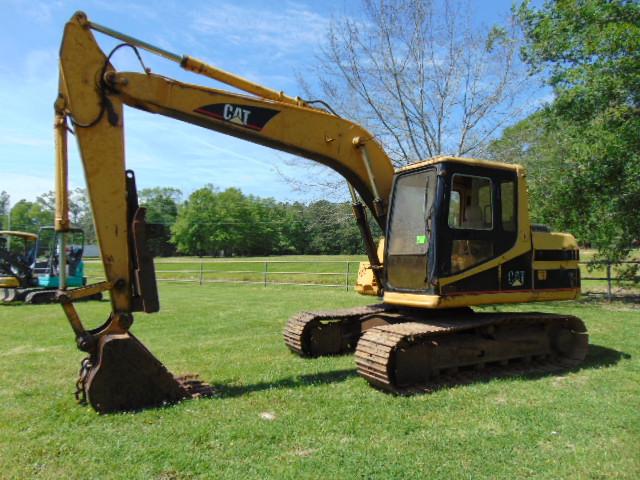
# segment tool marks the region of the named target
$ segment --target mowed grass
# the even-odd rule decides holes
[[[136,479],[227,478],[327,479],[337,478],[415,479],[436,478],[640,478],[640,309],[617,304],[599,306],[574,303],[523,305],[508,309],[571,313],[584,319],[591,333],[591,353],[582,368],[562,374],[502,379],[441,390],[429,395],[398,397],[376,391],[356,375],[352,356],[302,360],[288,352],[280,335],[287,318],[300,310],[341,308],[369,303],[375,300],[337,289],[244,285],[161,284],[160,289],[162,309],[157,315],[138,315],[132,330],[173,373],[197,372],[217,388],[217,397],[137,413],[100,415],[75,403],[72,393],[82,353],[75,349],[72,334],[59,306],[0,306],[0,478],[132,478]],[[83,319],[94,326],[104,319],[110,308],[108,302],[92,302],[78,306]]]

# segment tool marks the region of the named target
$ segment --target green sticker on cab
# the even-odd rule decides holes
[[[416,238],[416,244],[420,245],[426,243],[426,235],[417,235]]]

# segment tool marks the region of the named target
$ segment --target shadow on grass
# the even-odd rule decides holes
[[[591,344],[586,358],[581,364],[573,366],[564,366],[558,363],[542,362],[534,362],[526,364],[521,361],[514,361],[505,366],[492,365],[481,371],[477,371],[461,369],[457,373],[439,378],[423,387],[404,390],[396,393],[403,395],[410,395],[418,393],[428,393],[452,387],[483,383],[487,383],[498,378],[503,379],[516,378],[528,380],[534,380],[551,376],[560,376],[570,373],[590,369],[607,368],[616,365],[620,360],[632,358],[630,354],[599,345]]]
[[[535,379],[588,369],[605,368],[616,365],[620,360],[632,358],[629,354],[599,345],[590,345],[587,357],[581,364],[573,367],[562,367],[557,365],[535,364],[526,365],[521,362],[513,362],[504,367],[494,366],[480,372],[462,369],[457,373],[443,378],[422,388],[396,392],[402,394],[427,393],[445,388],[478,383],[486,383],[497,378],[514,378]],[[250,393],[274,389],[293,388],[303,387],[311,385],[322,385],[343,382],[358,375],[355,369],[344,369],[314,374],[310,374],[284,378],[273,382],[263,382],[245,385],[237,385],[216,384],[212,385],[216,398],[234,398]]]
[[[253,384],[243,385],[212,384],[216,397],[221,398],[232,398],[241,396],[250,393],[274,389],[296,388],[314,385],[323,385],[343,382],[358,375],[354,369],[344,369],[325,372],[288,377],[272,382],[261,382]]]
[[[612,302],[618,302],[626,304],[634,304],[640,306],[640,294],[630,293],[619,293],[613,294],[608,300],[606,293],[599,293],[587,293],[582,295],[580,299],[581,303],[597,304],[606,305]]]
[[[630,359],[632,355],[606,347],[592,344],[584,361],[579,365],[571,367],[563,367],[547,362],[538,363],[534,362],[526,364],[521,361],[514,361],[505,366],[493,365],[488,364],[484,370],[460,369],[457,373],[444,375],[426,385],[393,392],[400,395],[409,395],[422,394],[453,387],[482,383],[487,383],[497,378],[518,378],[532,380],[550,376],[556,376],[588,369],[608,368],[614,366],[623,359]],[[221,383],[214,383],[210,384],[212,391],[210,396],[220,399],[237,398],[251,393],[279,389],[290,389],[311,386],[319,386],[344,382],[359,375],[355,369],[342,369],[324,372],[287,377],[271,382],[261,382],[244,385],[233,385]],[[158,405],[128,411],[134,413],[149,409],[162,407]],[[169,408],[173,405],[167,404],[161,408]]]
[[[402,396],[429,393],[448,388],[481,383],[487,383],[497,378],[520,378],[531,380],[589,369],[605,368],[613,366],[623,359],[629,359],[632,355],[609,348],[597,345],[590,345],[588,354],[584,362],[574,367],[565,368],[554,365],[550,367],[544,364],[513,362],[505,366],[488,366],[485,370],[479,371],[461,369],[458,373],[441,377],[437,382],[433,382],[418,388],[413,387],[409,389],[393,392]],[[220,383],[212,383],[212,397],[222,399],[240,397],[255,392],[260,392],[275,389],[288,389],[316,385],[324,385],[342,382],[359,375],[355,369],[344,369],[325,372],[288,377],[272,382],[262,382],[245,385],[231,385]],[[131,414],[149,409],[158,408],[171,408],[172,404],[161,406],[152,406],[136,410],[128,410]]]
[[[570,371],[577,371],[585,369],[608,367],[615,365],[622,359],[630,359],[631,355],[627,353],[618,351],[604,346],[590,344],[587,356],[582,364],[575,367]]]

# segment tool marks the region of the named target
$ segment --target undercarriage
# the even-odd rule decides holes
[[[577,317],[544,313],[477,313],[469,308],[431,311],[404,309],[383,305],[373,305],[333,312],[303,313],[292,317],[285,328],[284,335],[285,342],[292,351],[302,356],[314,357],[355,352],[358,373],[372,385],[385,391],[402,394],[433,390],[444,385],[500,376],[571,368],[582,362],[588,350],[588,336],[584,323]]]

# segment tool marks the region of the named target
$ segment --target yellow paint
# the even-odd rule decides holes
[[[379,296],[381,292],[380,286],[377,283],[370,267],[370,263],[368,262],[360,262],[359,267],[358,276],[356,282],[356,290],[359,294],[368,295]],[[381,265],[383,265],[383,260],[385,244],[384,238],[381,238],[378,243],[377,251],[377,255]]]
[[[60,52],[60,71],[59,92],[56,102],[56,168],[58,196],[56,218],[58,231],[66,229],[67,206],[66,197],[67,158],[66,137],[63,127],[66,118],[72,119],[84,170],[106,277],[110,285],[113,313],[130,312],[132,307],[132,272],[127,217],[124,146],[124,105],[167,116],[280,150],[290,152],[322,163],[341,173],[354,187],[372,211],[376,191],[382,200],[382,211],[386,210],[394,173],[391,161],[373,135],[357,124],[294,100],[230,74],[190,58],[183,66],[209,76],[223,76],[222,80],[238,88],[249,90],[265,97],[254,97],[180,82],[149,73],[117,73],[106,61],[106,56],[97,45],[85,15],[79,12],[66,24]],[[236,107],[267,108],[279,112],[259,130],[248,128],[241,121],[231,122],[205,115],[197,110],[210,104],[230,104]],[[370,172],[353,140],[357,136],[366,146]],[[101,81],[109,84],[109,91],[103,91]],[[109,109],[104,109],[103,95],[108,101]],[[109,114],[117,120],[113,124]]]
[[[578,246],[576,240],[571,234],[554,232],[533,232],[533,240],[534,248],[538,250],[578,250]]]
[[[561,261],[533,261],[533,270],[545,270],[568,269],[577,269],[579,265],[577,260],[565,260]]]
[[[378,296],[380,292],[380,287],[377,283],[369,262],[360,262],[356,284],[356,291],[360,294],[365,295]]]
[[[395,292],[385,292],[383,298],[385,303],[396,305],[430,309],[447,308],[458,308],[467,306],[545,301],[568,300],[576,299],[580,293],[579,289],[560,289],[556,290],[544,290],[508,292],[448,295],[449,296],[412,294]]]
[[[17,278],[12,276],[3,276],[5,277],[0,277],[0,288],[17,288],[21,285],[20,284]]]
[[[491,168],[496,168],[506,170],[518,170],[523,171],[523,169],[520,165],[514,164],[509,164],[493,161],[464,157],[460,157],[441,155],[425,160],[413,163],[398,169],[398,173],[414,170],[444,162],[448,162],[459,163],[472,166]]]
[[[98,85],[106,57],[96,43],[91,31],[83,27],[80,18],[75,17],[66,25],[60,53],[60,93],[66,114],[79,124],[96,124],[89,128],[75,126],[75,131],[84,171],[106,277],[113,285],[120,281],[121,288],[111,290],[111,300],[114,311],[131,311],[131,274],[126,203],[123,115],[122,101],[115,95],[109,97],[113,110],[119,120],[116,125],[110,125],[106,111],[97,123],[101,110],[101,101]],[[68,159],[58,156],[56,169],[63,170]],[[64,212],[56,212],[56,218],[64,218]]]

